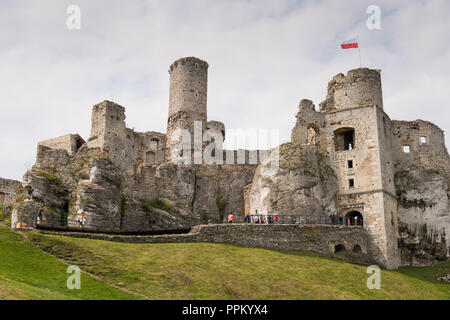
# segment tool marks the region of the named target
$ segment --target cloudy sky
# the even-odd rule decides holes
[[[325,98],[327,83],[336,74],[359,66],[358,50],[342,50],[339,43],[359,35],[363,67],[382,69],[384,108],[392,119],[414,120],[419,118],[433,122],[446,131],[447,146],[450,138],[450,117],[448,93],[450,82],[450,0],[397,1],[385,0],[356,1],[326,0],[321,1],[267,0],[254,1],[236,0],[217,1],[209,0],[170,1],[54,0],[1,0],[0,5],[0,91],[1,95],[0,158],[0,177],[18,179],[34,164],[37,141],[77,132],[85,139],[89,138],[91,107],[107,98],[126,107],[127,126],[139,131],[166,131],[169,83],[168,67],[176,59],[186,56],[196,56],[209,62],[208,119],[223,121],[228,129],[279,129],[281,141],[288,140],[295,121],[298,102],[303,98],[310,98],[317,106]],[[381,30],[369,30],[365,24],[369,16],[365,11],[369,5],[377,5],[381,10]],[[69,30],[66,25],[69,15],[66,11],[71,4],[81,8],[81,29]]]

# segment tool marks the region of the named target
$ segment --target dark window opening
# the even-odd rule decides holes
[[[353,160],[348,160],[348,168],[353,168]]]
[[[335,247],[335,253],[343,252],[347,251],[346,250],[345,246],[341,244],[337,244]]]
[[[355,184],[354,186],[354,179],[349,179],[349,188],[354,188]]]
[[[342,128],[335,131],[335,151],[351,150],[355,148],[355,133],[354,129],[350,128]]]
[[[352,252],[355,253],[361,253],[362,251],[361,247],[357,244],[356,244],[353,249]]]
[[[345,224],[348,226],[363,226],[363,218],[360,212],[356,211],[350,211],[345,217]]]

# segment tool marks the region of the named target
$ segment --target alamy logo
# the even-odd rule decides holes
[[[371,274],[368,278],[366,284],[368,289],[372,290],[375,289],[381,289],[381,272],[380,268],[376,265],[372,265],[368,267],[366,272],[367,274]]]
[[[67,7],[66,13],[70,16],[67,18],[66,25],[69,30],[77,30],[81,29],[81,10],[79,6],[77,5],[71,5]]]
[[[371,5],[366,9],[366,13],[370,15],[366,21],[366,25],[369,30],[380,30],[381,28],[381,10],[379,6],[375,5]]]
[[[77,290],[81,289],[81,271],[79,267],[74,265],[72,265],[67,268],[67,274],[71,274],[68,278],[66,284],[68,289],[71,290],[77,289]]]

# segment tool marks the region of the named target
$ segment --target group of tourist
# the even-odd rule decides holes
[[[256,210],[254,214],[250,215],[251,214],[247,213],[244,219],[245,224],[246,223],[265,224],[278,224],[278,215],[263,215],[258,212],[258,210]],[[234,214],[230,213],[228,217],[228,223],[234,223]]]

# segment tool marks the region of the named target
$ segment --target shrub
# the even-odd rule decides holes
[[[171,209],[170,205],[165,202],[165,201],[158,197],[156,197],[151,200],[145,199],[141,199],[139,200],[142,210],[146,212],[150,212],[154,211],[151,209],[155,208],[163,210],[169,212]]]

